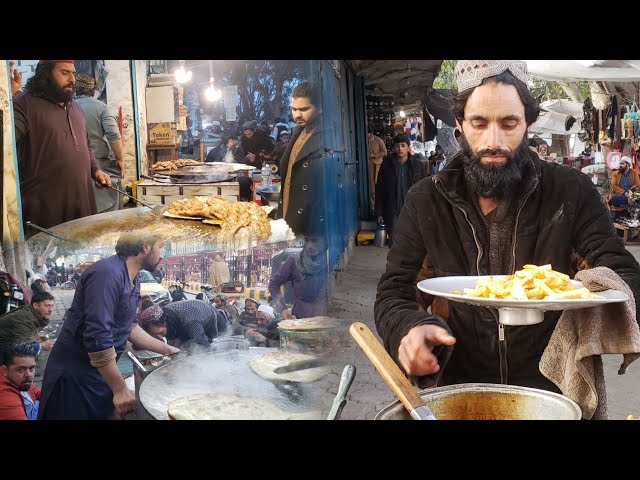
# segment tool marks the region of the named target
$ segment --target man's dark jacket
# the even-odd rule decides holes
[[[256,157],[253,162],[245,158],[242,162],[253,166],[257,169],[261,169],[264,159],[272,154],[275,145],[272,137],[259,128],[257,128],[250,139],[243,135],[240,140],[240,145],[245,156],[250,153],[254,154]]]
[[[385,157],[381,165],[376,184],[375,201],[375,210],[376,216],[383,216],[388,230],[390,231],[393,227],[395,220],[400,212],[396,210],[397,184],[397,176],[395,171],[394,160],[398,156],[394,153]],[[426,170],[424,164],[414,155],[409,155],[407,160],[409,167],[409,187],[415,184],[426,177]]]
[[[487,231],[478,209],[468,200],[463,173],[462,153],[458,153],[443,171],[416,184],[410,190],[395,227],[394,243],[388,255],[386,271],[379,281],[374,311],[377,328],[386,348],[396,361],[401,339],[414,327],[421,324],[436,324],[451,331],[457,341],[453,347],[436,347],[434,351],[442,367],[440,380],[431,376],[414,379],[422,387],[430,386],[437,380],[440,385],[470,382],[507,383],[559,391],[538,369],[539,361],[562,312],[546,312],[543,323],[527,326],[504,326],[504,340],[499,340],[499,327],[497,310],[448,301],[448,322],[417,308],[416,276],[424,262],[430,264],[431,276],[489,275],[489,259]],[[576,267],[572,259],[581,258],[585,267],[606,266],[618,273],[634,292],[638,312],[640,312],[640,266],[615,233],[606,208],[590,178],[578,170],[541,161],[531,152],[530,175],[524,179],[516,203],[510,270],[500,273],[510,274],[528,264],[550,264],[554,270],[573,275]]]
[[[315,234],[322,234],[325,222],[324,197],[326,193],[324,162],[324,135],[321,125],[317,125],[315,130],[302,147],[295,162],[290,165],[290,157],[292,149],[303,129],[298,127],[294,131],[293,136],[281,158],[279,169],[282,187],[284,187],[288,168],[292,169],[290,182],[289,203],[286,217],[283,217],[283,197],[284,189],[281,190],[276,218],[283,218],[296,235]]]
[[[3,353],[11,344],[18,343],[31,343],[36,341],[38,332],[48,325],[49,321],[43,317],[30,305],[25,305],[10,311],[0,317],[0,360],[2,360]]]

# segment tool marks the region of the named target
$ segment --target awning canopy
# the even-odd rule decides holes
[[[439,71],[442,60],[347,60],[348,64],[352,67],[356,75],[363,77],[366,89],[371,90],[380,95],[389,94],[394,96],[396,105],[405,104],[411,104],[417,101],[424,101],[428,90],[432,87],[433,82]]]
[[[640,81],[640,60],[525,60],[530,75],[536,77],[548,80],[560,81],[600,81],[623,82],[631,82]]]
[[[529,129],[530,133],[542,134],[546,133],[567,135],[580,132],[580,121],[583,115],[581,103],[562,99],[560,100],[552,100],[543,102],[540,106],[541,110],[539,118],[533,123]],[[566,126],[567,119],[571,116],[576,119],[570,130],[566,130]]]

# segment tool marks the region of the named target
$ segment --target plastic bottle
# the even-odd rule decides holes
[[[268,165],[264,164],[261,171],[261,175],[262,187],[270,187],[271,185],[271,171]]]

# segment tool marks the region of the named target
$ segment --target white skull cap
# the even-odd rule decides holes
[[[526,62],[519,60],[461,60],[457,62],[455,72],[459,93],[480,85],[485,78],[496,76],[508,70],[528,88],[528,74]]]

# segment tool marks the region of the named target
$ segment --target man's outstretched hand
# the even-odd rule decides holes
[[[424,376],[437,373],[441,368],[436,357],[432,352],[434,347],[441,345],[454,345],[456,341],[454,337],[448,333],[445,329],[436,325],[429,324],[427,325],[420,325],[411,329],[402,339],[398,351],[398,360],[408,376]]]

